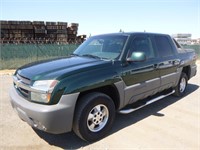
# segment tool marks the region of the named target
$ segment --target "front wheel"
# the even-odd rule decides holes
[[[112,126],[114,121],[115,115],[115,106],[111,98],[105,94],[101,93],[93,92],[95,93],[90,93],[82,97],[79,101],[77,105],[75,114],[74,119],[73,130],[78,136],[84,140],[91,142],[97,141],[98,140],[104,137],[108,133]]]
[[[186,90],[188,79],[187,75],[184,73],[182,73],[178,84],[175,88],[175,91],[174,95],[180,97],[184,95]]]

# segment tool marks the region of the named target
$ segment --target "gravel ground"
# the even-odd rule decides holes
[[[11,73],[0,73],[0,149],[66,149],[90,149],[88,150],[97,149],[114,149],[150,149],[154,150],[155,149],[159,150],[163,149],[168,150],[168,149],[179,150],[200,150],[200,73],[196,76],[189,81],[189,83],[186,96],[182,98],[178,98],[170,96],[134,112],[127,115],[118,114],[111,133],[105,138],[97,142],[91,144],[81,140],[73,133],[54,135],[42,132],[43,131],[34,130],[26,123],[19,119],[19,118],[10,105],[8,91],[12,84]],[[200,65],[198,65],[198,71],[200,70]]]

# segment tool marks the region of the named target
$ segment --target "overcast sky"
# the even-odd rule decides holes
[[[172,34],[179,33],[191,33],[193,38],[200,38],[200,0],[0,0],[0,20],[11,20],[44,21],[59,21],[71,23],[79,23],[79,27],[78,34],[94,35],[99,34],[117,32],[121,29],[126,32],[135,31],[143,32],[144,30],[147,32],[152,32]]]

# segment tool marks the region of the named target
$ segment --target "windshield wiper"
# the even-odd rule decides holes
[[[82,56],[94,58],[99,59],[100,59],[102,58],[95,55],[89,54],[86,54],[82,55]]]
[[[71,56],[80,56],[77,54],[73,53],[71,54],[69,55]]]

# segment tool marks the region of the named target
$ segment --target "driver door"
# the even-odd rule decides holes
[[[123,68],[123,73],[122,77],[125,84],[125,102],[126,104],[130,104],[154,94],[157,92],[160,85],[159,69],[158,71],[157,68],[157,63],[158,65],[157,55],[151,40],[151,37],[147,35],[136,35],[132,40],[128,53],[127,58],[131,56],[132,52],[141,52],[145,53],[147,59],[143,62],[128,62]]]

